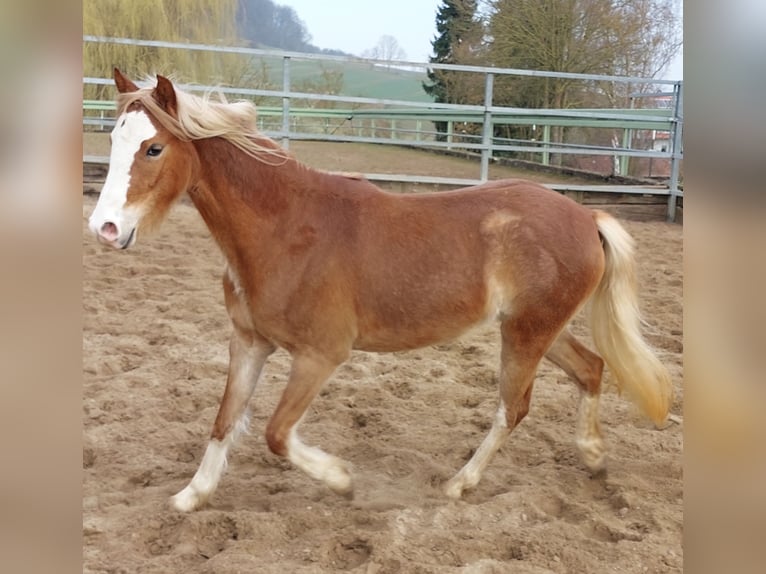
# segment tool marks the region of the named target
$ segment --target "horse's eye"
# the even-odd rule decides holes
[[[151,157],[155,157],[159,155],[162,151],[164,147],[158,144],[152,144],[147,150],[146,154]]]

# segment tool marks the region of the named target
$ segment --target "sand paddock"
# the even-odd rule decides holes
[[[85,196],[83,211],[84,322],[83,487],[84,572],[280,573],[531,573],[682,572],[682,426],[676,423],[658,432],[606,383],[600,418],[610,451],[608,474],[592,478],[579,459],[573,440],[578,393],[562,372],[548,362],[541,364],[529,414],[489,466],[480,485],[458,502],[447,499],[439,488],[467,459],[488,430],[496,405],[495,376],[499,354],[496,328],[486,328],[454,342],[413,352],[381,355],[358,352],[338,370],[310,408],[301,431],[305,439],[353,463],[357,495],[349,502],[269,452],[262,433],[285,383],[290,358],[282,351],[271,357],[252,402],[251,432],[233,450],[228,468],[212,501],[199,511],[184,515],[170,509],[166,499],[187,484],[201,458],[225,383],[229,329],[219,281],[224,261],[195,210],[185,201],[175,207],[159,233],[140,237],[134,249],[118,253],[96,244],[87,231],[86,218],[95,204],[94,196]],[[649,325],[649,338],[672,373],[676,388],[675,415],[682,410],[682,227],[663,222],[629,222],[625,225],[638,241],[643,310]],[[574,331],[587,334],[578,318]]]

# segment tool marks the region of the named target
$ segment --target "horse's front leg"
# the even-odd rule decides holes
[[[244,295],[231,270],[227,268],[223,276],[223,288],[226,307],[234,329],[230,342],[230,361],[226,387],[212,431],[210,440],[198,470],[187,487],[172,497],[171,504],[180,511],[191,511],[203,504],[215,490],[225,467],[227,452],[239,433],[247,428],[247,418],[246,409],[267,358],[275,349],[274,345],[259,335],[255,330]]]
[[[305,412],[325,381],[342,360],[333,360],[324,355],[312,352],[302,352],[294,354],[289,380],[278,405],[267,427],[266,438],[270,450],[276,454],[287,458],[296,466],[313,478],[322,481],[335,492],[350,497],[352,493],[352,481],[348,463],[315,447],[309,446],[302,442],[297,433],[297,428]]]
[[[227,452],[240,433],[247,428],[247,404],[253,392],[267,357],[273,352],[274,348],[271,344],[259,338],[235,329],[230,342],[230,360],[228,377],[226,387],[212,431],[210,440],[198,470],[188,485],[171,499],[172,505],[179,511],[191,511],[203,504],[215,490],[226,465]]]

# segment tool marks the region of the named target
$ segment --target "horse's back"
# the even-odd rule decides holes
[[[425,194],[389,194],[373,198],[360,214],[360,220],[363,224],[361,248],[368,249],[377,245],[387,252],[395,251],[399,267],[410,261],[425,272],[457,265],[469,273],[491,263],[538,268],[551,260],[571,266],[581,261],[586,265],[602,255],[594,212],[565,196],[536,183],[522,180],[497,180],[480,185],[451,191]]]

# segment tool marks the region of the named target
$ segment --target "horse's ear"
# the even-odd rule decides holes
[[[152,94],[155,101],[159,104],[161,108],[171,115],[175,116],[177,109],[177,100],[175,90],[170,80],[163,76],[159,75],[157,77],[157,84]]]
[[[129,79],[123,75],[116,66],[114,69],[114,80],[119,93],[125,93],[138,91],[138,86]]]

